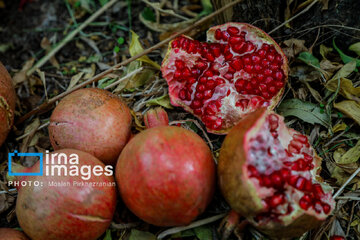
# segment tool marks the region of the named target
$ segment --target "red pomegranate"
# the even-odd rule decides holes
[[[6,138],[13,125],[15,106],[16,98],[16,94],[14,88],[12,84],[12,80],[9,74],[0,61],[0,146],[2,145]]]
[[[3,240],[29,240],[29,238],[23,233],[14,229],[8,228],[0,228],[0,239]]]
[[[114,179],[112,175],[111,166],[106,166],[99,160],[88,153],[72,149],[65,149],[49,153],[49,163],[44,158],[44,165],[43,176],[19,176],[14,179],[10,179],[14,185],[19,181],[18,194],[16,205],[16,213],[19,224],[26,234],[33,240],[96,240],[99,236],[103,234],[110,224],[115,210],[116,202],[116,189]],[[26,168],[17,166],[13,167],[13,172],[23,172],[28,173],[39,172],[40,163],[38,162],[31,168]],[[59,169],[51,170],[56,166],[60,167],[59,162],[63,163],[67,161],[63,169]],[[78,159],[76,164],[76,155]],[[59,170],[62,174],[59,176]],[[36,187],[35,183],[39,183]]]
[[[101,89],[93,88],[86,88],[74,92],[67,96],[57,105],[52,114],[50,120],[49,133],[51,144],[55,150],[66,148],[72,148],[87,152],[93,155],[105,163],[115,165],[118,157],[123,148],[129,139],[131,132],[131,122],[132,120],[129,108],[126,105],[121,99],[109,92]]]
[[[184,225],[188,224],[204,211],[211,199],[214,191],[215,173],[215,166],[210,149],[208,147],[201,137],[190,131],[179,127],[171,126],[165,126],[166,123],[161,121],[168,119],[165,111],[161,109],[156,109],[147,114],[146,121],[147,126],[157,126],[143,131],[130,140],[123,150],[119,158],[116,168],[116,180],[123,200],[128,208],[136,215],[143,220],[151,224],[159,226],[171,226]],[[151,123],[147,122],[150,119]]]
[[[173,105],[182,107],[202,120],[209,132],[220,134],[227,133],[244,115],[264,106],[272,110],[279,101],[284,91],[284,86],[287,81],[288,71],[287,59],[281,49],[273,39],[260,29],[245,23],[229,23],[213,27],[208,30],[207,35],[208,42],[200,42],[183,35],[170,42],[168,51],[162,63],[161,71],[169,86],[169,95]]]
[[[323,182],[319,175],[321,168],[321,160],[309,143],[307,137],[292,129],[288,129],[283,122],[283,118],[271,111],[262,108],[243,118],[227,135],[221,148],[218,166],[218,174],[221,191],[232,208],[246,218],[254,225],[269,235],[281,238],[297,236],[316,226],[329,215],[334,208],[335,203],[332,197],[332,188]]]

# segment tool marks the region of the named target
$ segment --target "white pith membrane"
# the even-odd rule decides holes
[[[257,197],[261,199],[262,208],[252,220],[258,225],[270,227],[277,224],[290,224],[301,215],[305,213],[314,216],[320,220],[325,219],[331,212],[334,208],[335,203],[332,197],[332,188],[326,184],[318,182],[319,177],[315,174],[319,168],[315,160],[315,153],[305,136],[292,129],[288,129],[285,125],[282,117],[271,112],[262,116],[246,136],[245,143],[247,162],[243,165],[244,173],[252,186],[256,191]]]
[[[242,116],[259,108],[273,105],[273,100],[285,85],[284,57],[274,45],[275,43],[257,35],[253,28],[246,24],[236,24],[232,23],[211,28],[206,35],[209,43],[201,43],[185,36],[178,37],[171,43],[171,47],[162,67],[163,76],[168,82],[171,101],[174,106],[181,106],[193,113],[201,119],[209,130],[218,130],[230,128],[240,120]],[[228,34],[229,40],[219,39],[219,30],[222,36]],[[238,30],[237,34],[227,32],[229,28]],[[199,68],[199,64],[203,63],[204,67]],[[239,45],[243,48],[236,49]]]

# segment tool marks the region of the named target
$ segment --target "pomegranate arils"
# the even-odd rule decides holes
[[[237,36],[239,33],[240,32],[238,28],[236,27],[229,26],[227,29],[227,32],[232,36]]]
[[[293,210],[286,212],[282,210],[289,202],[295,200],[290,200],[292,194],[296,195],[296,203],[302,209],[306,211],[329,214],[331,210],[331,206],[323,200],[326,195],[320,183],[312,183],[309,173],[314,167],[313,160],[314,162],[313,152],[310,148],[307,137],[298,133],[293,133],[288,141],[288,146],[286,150],[286,144],[278,141],[280,125],[284,124],[277,114],[270,113],[266,118],[266,121],[257,135],[253,137],[249,140],[249,147],[247,168],[249,177],[261,187],[269,189],[274,189],[272,194],[265,195],[263,199],[265,211],[258,215],[255,219],[262,221],[273,218],[278,219],[284,215],[290,214]],[[248,83],[242,79],[234,83],[241,86]],[[239,100],[237,104],[242,105]],[[277,208],[281,205],[283,207]]]
[[[215,124],[218,129],[228,129],[244,115],[261,106],[274,106],[273,97],[282,93],[287,76],[285,72],[287,62],[283,53],[267,43],[275,44],[272,39],[266,38],[251,26],[246,24],[229,24],[225,26],[215,27],[208,36],[214,43],[200,42],[182,35],[171,42],[171,48],[162,68],[163,74],[170,85],[174,86],[170,91],[171,102],[182,106],[188,110],[193,112],[198,103],[193,104],[193,101],[202,99],[200,108],[205,111],[197,110],[195,114],[202,119],[203,114],[207,114],[206,108],[210,101],[220,99],[220,103],[230,105],[215,113],[217,123],[209,122],[206,126],[208,130],[216,130],[211,128]],[[235,98],[235,101],[226,101],[222,102],[226,98]],[[224,121],[234,116],[238,116],[234,120]],[[247,99],[250,103],[240,102],[241,99]],[[227,125],[218,127],[219,123]],[[195,92],[188,92],[191,88]],[[239,113],[233,114],[234,110]],[[175,96],[172,92],[176,92]],[[194,84],[185,86],[187,84]]]

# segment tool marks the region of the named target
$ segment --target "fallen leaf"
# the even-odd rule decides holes
[[[282,102],[280,106],[278,107],[277,111],[282,115],[285,117],[290,116],[294,116],[300,119],[311,124],[316,124],[314,123],[320,124],[326,127],[330,127],[330,120],[329,116],[325,112],[323,113],[321,112],[321,108],[317,105],[313,103],[308,102],[304,102],[298,99],[290,99]]]
[[[68,90],[72,89],[80,80],[83,77],[84,73],[85,72],[80,72],[76,74],[77,75],[72,76],[71,80],[67,89]]]
[[[44,37],[41,42],[40,44],[41,48],[43,48],[46,52],[47,55],[52,49],[51,43],[50,42],[47,37]],[[52,56],[49,60],[49,61],[55,68],[59,69],[60,67],[60,66],[56,58],[54,57],[56,56]]]
[[[355,146],[351,148],[343,155],[342,155],[340,159],[337,163],[340,164],[346,164],[355,163],[359,160],[360,156],[360,139]]]
[[[147,107],[148,106],[159,105],[165,108],[169,109],[173,109],[173,107],[170,103],[170,100],[169,95],[164,95],[158,98],[152,99],[146,102]]]
[[[352,61],[347,63],[331,78],[334,79],[337,81],[340,78],[344,78],[350,75],[356,69],[356,65],[355,61]]]
[[[299,60],[301,60],[310,66],[318,68],[320,68],[320,64],[318,59],[310,53],[308,52],[301,52],[298,57]]]
[[[144,50],[139,40],[139,36],[133,31],[131,31],[131,40],[130,44],[129,49],[130,54],[132,57],[139,54],[143,52]],[[139,61],[145,62],[153,66],[157,69],[160,69],[160,65],[157,63],[151,60],[148,56],[145,55],[141,57],[136,60]]]
[[[341,78],[340,81],[340,89],[339,93],[343,96],[352,101],[354,96],[359,97],[360,97],[360,87],[355,87],[353,86],[353,82],[350,80],[345,78]],[[325,86],[327,89],[333,92],[337,91],[338,81],[337,79],[331,79],[333,80],[328,81]]]
[[[26,73],[33,65],[36,59],[32,58],[28,60],[27,60],[20,71],[21,72],[16,73],[13,78],[13,82],[15,86],[26,81],[28,79]]]
[[[42,71],[38,69],[36,71],[38,74],[43,84],[45,94],[47,101],[48,99],[48,95],[47,91],[46,82],[45,73]]]
[[[342,122],[343,123],[339,123],[334,126],[333,125],[332,132],[337,133],[335,132],[343,131],[347,129],[347,125],[346,124]]]
[[[343,113],[351,118],[355,121],[360,125],[360,106],[357,102],[350,100],[346,100],[338,103],[334,103],[334,107]]]
[[[320,53],[323,58],[323,59],[327,59],[326,57],[328,54],[329,53],[333,51],[333,48],[329,47],[324,46],[326,45],[321,44],[320,47]]]
[[[349,51],[350,50],[354,52],[358,55],[360,56],[360,42],[358,42],[353,44],[349,47]]]
[[[308,50],[306,46],[303,44],[305,44],[305,40],[295,39],[296,38],[293,38],[286,40],[283,42],[286,47],[284,47],[282,48],[285,54],[288,58],[293,58],[301,52],[307,52]]]
[[[149,232],[140,231],[135,229],[131,229],[131,234],[130,232],[129,240],[156,240],[156,236]]]

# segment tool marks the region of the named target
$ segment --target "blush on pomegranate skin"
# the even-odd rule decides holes
[[[263,31],[249,24],[243,23],[227,23],[209,29],[207,33],[207,42],[200,42],[185,36],[180,36],[169,43],[169,47],[161,68],[162,73],[168,84],[171,103],[175,106],[180,106],[202,120],[209,132],[219,134],[226,134],[245,115],[252,112],[261,107],[272,109],[276,106],[283,94],[288,75],[288,63],[285,55],[275,41]]]
[[[11,129],[13,124],[15,107],[16,99],[16,95],[15,90],[12,84],[12,80],[9,74],[0,61],[0,146],[3,144],[7,136]]]
[[[215,184],[215,166],[210,149],[201,137],[191,131],[175,126],[168,126],[168,118],[166,113],[161,107],[146,113],[144,120],[146,126],[151,127],[134,136],[124,148],[116,165],[116,179],[121,196],[125,204],[133,213],[146,222],[158,226],[172,226],[187,225],[203,212],[211,200],[214,192]]]
[[[93,88],[87,88],[73,92],[60,101],[54,110],[50,118],[49,135],[52,146],[56,150],[67,148],[72,148],[87,152],[95,156],[106,164],[115,165],[118,157],[131,135],[131,127],[132,119],[129,108],[120,98],[109,92],[101,89]]]
[[[229,133],[226,137],[221,148],[218,167],[218,173],[220,188],[226,200],[234,210],[246,218],[255,226],[265,233],[280,238],[299,236],[305,232],[317,226],[330,215],[335,206],[335,202],[332,197],[332,188],[321,180],[319,175],[321,168],[321,160],[311,146],[307,137],[292,129],[287,128],[281,116],[262,108],[243,118]]]

